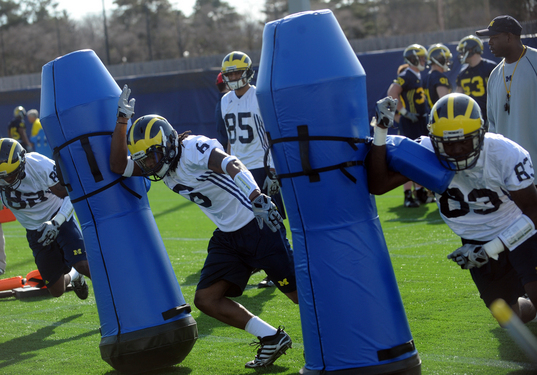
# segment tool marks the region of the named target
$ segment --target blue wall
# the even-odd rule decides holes
[[[215,106],[220,96],[215,85],[215,80],[219,70],[210,70],[137,77],[116,80],[121,88],[126,82],[132,89],[132,97],[136,98],[135,118],[145,114],[154,113],[164,116],[180,132],[191,130],[195,134],[201,134],[211,137],[215,137]],[[395,50],[357,54],[366,74],[368,109],[370,118],[373,114],[376,101],[386,96],[388,88],[396,77],[397,68],[404,63],[402,56],[403,48]],[[10,92],[0,92],[0,136],[5,137],[7,133],[7,124],[11,121],[14,107],[21,105],[28,110],[34,108],[39,110],[40,102],[40,89],[30,89]],[[456,51],[457,43],[445,44],[452,52],[454,56],[452,69],[448,74],[451,83],[455,87],[455,80],[460,67]],[[486,43],[483,57],[499,62],[490,52]],[[537,48],[537,38],[523,40],[524,44]],[[255,76],[253,81],[255,85]]]

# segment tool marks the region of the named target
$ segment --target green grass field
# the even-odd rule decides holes
[[[468,273],[446,259],[446,255],[459,246],[459,240],[442,221],[434,203],[414,209],[403,208],[403,191],[398,189],[376,199],[379,213],[413,337],[422,361],[422,374],[511,374],[521,375],[537,373],[537,366],[530,363],[504,330],[499,327],[480,299]],[[181,364],[150,374],[204,375],[235,374],[296,374],[304,364],[299,308],[274,288],[257,289],[256,285],[264,277],[264,273],[255,274],[243,296],[236,299],[253,313],[275,326],[282,324],[293,339],[293,347],[272,366],[265,369],[244,369],[244,363],[254,358],[255,348],[248,345],[254,338],[245,332],[227,326],[200,313],[193,305],[193,297],[206,252],[206,246],[214,226],[197,207],[170,191],[161,183],[154,183],[149,195],[153,212],[186,301],[192,305],[192,315],[198,323],[199,338],[191,352]],[[59,298],[41,297],[20,300],[12,297],[0,299],[0,374],[114,374],[118,373],[101,359],[99,347],[100,339],[98,314],[90,280],[90,297],[82,302],[72,291]],[[16,222],[4,224],[8,265],[4,278],[26,274],[36,268],[25,238],[25,230]],[[537,323],[530,323],[529,328],[537,335]],[[129,274],[127,269],[125,277],[145,277]],[[339,312],[333,311],[335,320]]]

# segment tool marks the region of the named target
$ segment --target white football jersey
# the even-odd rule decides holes
[[[224,149],[216,139],[211,139],[204,136],[195,136],[191,135],[182,141],[181,150],[181,156],[177,168],[169,171],[163,180],[170,189],[197,204],[206,215],[224,232],[230,232],[238,230],[254,219],[250,201],[234,182],[230,175],[217,173],[209,169],[208,165],[210,154],[214,148]]]
[[[471,240],[484,241],[489,241],[495,238],[521,216],[522,212],[511,199],[508,192],[520,190],[529,186],[534,183],[534,170],[529,153],[516,143],[498,134],[485,133],[484,145],[476,165],[470,169],[457,172],[445,192],[441,195],[436,194],[437,202],[441,216],[451,229],[460,237]],[[420,143],[431,150],[434,150],[429,137],[423,137]]]
[[[256,87],[252,85],[242,97],[238,98],[235,91],[231,91],[222,97],[221,102],[221,112],[226,128],[230,145],[230,154],[236,156],[249,169],[254,169],[263,168],[263,162],[265,151],[268,147],[268,143],[262,118],[256,96]]]
[[[15,190],[1,190],[1,197],[2,203],[12,211],[16,218],[24,228],[32,230],[37,230],[43,222],[50,220],[59,209],[63,203],[63,199],[55,195],[50,191],[50,187],[54,186],[59,182],[54,161],[36,152],[26,153],[25,176],[22,180],[20,186]]]

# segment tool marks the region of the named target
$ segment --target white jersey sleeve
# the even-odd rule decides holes
[[[216,148],[222,149],[221,144],[215,139],[210,139],[204,136],[190,136],[182,141],[180,158],[177,168],[169,172],[164,179],[165,184],[172,190],[198,205],[203,212],[216,224],[219,229],[225,232],[230,232],[240,229],[254,219],[249,199],[241,191],[228,174],[216,173],[208,168],[210,153]]]
[[[28,153],[26,156],[25,171],[25,175],[21,182],[20,186],[15,190],[7,189],[1,191],[2,202],[12,211],[16,218],[25,229],[35,230],[39,228],[43,222],[51,219],[61,206],[63,199],[55,195],[51,192],[50,188],[59,182],[54,161],[38,153]]]
[[[534,172],[530,157],[527,151],[515,143],[500,135],[490,133],[486,133],[483,148],[477,163],[473,168],[456,173],[447,190],[442,195],[437,195],[437,202],[441,216],[454,232],[462,238],[481,241],[491,241],[521,216],[522,212],[510,197],[509,192],[523,189],[534,183]],[[429,149],[433,148],[428,138],[424,138],[421,143]]]

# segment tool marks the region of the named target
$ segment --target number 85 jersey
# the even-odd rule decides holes
[[[181,142],[181,154],[177,168],[169,170],[163,181],[170,189],[187,199],[197,204],[200,208],[217,226],[222,232],[230,232],[238,230],[254,219],[250,201],[234,182],[230,175],[217,173],[208,168],[209,158],[213,149],[218,148],[222,149],[222,145],[215,139],[211,139],[204,136],[194,136],[190,135]]]
[[[523,189],[534,183],[534,169],[528,152],[516,143],[498,134],[486,133],[483,148],[476,164],[473,168],[457,172],[446,191],[440,195],[436,194],[437,202],[441,216],[451,229],[460,237],[471,240],[484,241],[492,240],[513,223],[523,213],[510,197],[509,192]],[[433,150],[429,137],[424,137],[421,145]]]

